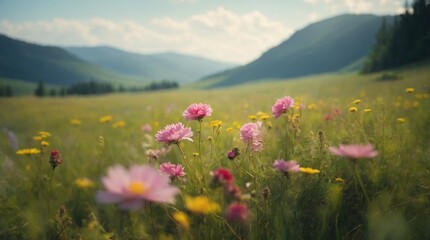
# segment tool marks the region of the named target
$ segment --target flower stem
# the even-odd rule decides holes
[[[370,201],[370,200],[365,189],[362,179],[359,173],[357,163],[354,162],[355,174],[355,176],[366,198],[368,204]]]
[[[47,204],[48,206],[48,212],[50,215],[51,210],[50,212],[50,206],[51,192],[53,179],[55,170],[55,168],[53,168],[50,179],[50,184],[48,188]]]

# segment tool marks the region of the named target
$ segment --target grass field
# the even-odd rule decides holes
[[[1,167],[0,172],[0,239],[345,239],[430,239],[430,207],[430,62],[426,62],[393,71],[397,79],[384,81],[378,80],[382,73],[370,75],[346,74],[329,74],[285,81],[274,81],[230,88],[211,90],[181,89],[177,91],[83,97],[47,98],[23,97],[0,99],[0,126],[3,130],[0,140]],[[96,201],[96,193],[104,188],[101,179],[112,165],[120,164],[126,167],[138,164],[149,165],[158,170],[162,162],[180,163],[185,166],[186,177],[172,182],[180,191],[174,204],[145,202],[144,207],[136,211],[123,210],[115,204],[102,204]],[[193,141],[182,141],[179,145],[171,144],[171,149],[156,161],[147,156],[147,150],[159,149],[166,146],[154,140],[154,135],[168,124],[182,122],[194,132]],[[331,154],[329,147],[341,144],[364,144],[371,143],[379,153],[376,157],[354,161]],[[255,153],[240,139],[240,128],[244,123],[261,121],[263,150]],[[227,168],[233,175],[235,184],[241,191],[231,200],[225,187],[213,187],[213,176],[209,173],[219,168]],[[199,136],[199,121],[186,121],[181,114],[191,103],[208,103],[213,109],[212,115],[203,119]],[[272,167],[276,159],[295,160],[303,167],[318,169],[320,173],[310,174],[303,171],[285,174]],[[295,100],[295,107],[276,120],[270,109],[277,99],[289,95]],[[239,203],[247,209],[238,221],[231,221],[228,210],[230,203]],[[49,163],[51,149],[57,149],[65,160],[53,170]],[[16,155],[17,149],[40,148],[42,153],[27,155]],[[227,152],[237,146],[242,153],[232,161],[227,158]],[[187,197],[206,196],[213,204],[202,202],[187,202]],[[41,147],[41,140],[34,140],[41,130],[51,134],[42,139],[50,145]],[[102,123],[99,118],[110,114],[113,120]],[[140,129],[146,123],[153,129],[145,132]],[[193,204],[208,211],[199,213],[193,208]],[[222,120],[220,125],[210,126],[212,120]],[[413,88],[409,94],[405,88]],[[266,113],[270,118],[262,120]]]

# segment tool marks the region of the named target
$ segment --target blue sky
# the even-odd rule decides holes
[[[15,38],[46,45],[67,46],[86,46],[109,45],[129,51],[144,53],[153,53],[171,51],[200,56],[216,60],[238,63],[246,63],[260,56],[263,52],[285,40],[296,30],[300,29],[313,22],[344,13],[370,13],[378,15],[392,15],[402,11],[404,0],[139,0],[74,0],[70,1],[52,0],[0,0],[0,32]]]

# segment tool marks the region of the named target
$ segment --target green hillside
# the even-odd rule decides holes
[[[242,67],[236,68],[224,75],[224,79],[218,81],[209,87],[222,87],[270,78],[275,79],[283,79],[337,71],[352,65],[351,69],[356,69],[360,67],[354,65],[367,55],[375,39],[375,35],[384,17],[369,15],[355,15],[347,14],[324,20],[310,25],[292,35],[289,39],[264,53],[260,58]],[[393,17],[386,17],[390,22]],[[220,79],[220,75],[216,77]]]
[[[210,60],[204,58],[174,53],[167,53],[144,55],[142,54],[132,53],[109,47],[70,47],[64,49],[82,59],[100,67],[120,74],[138,77],[142,77],[154,80],[171,80],[183,83],[187,83],[195,81],[210,74],[235,67],[236,65],[228,63],[224,63]]]
[[[147,80],[142,78],[128,77],[113,73],[90,64],[80,59],[60,48],[56,47],[38,45],[16,40],[0,34],[0,78],[9,79],[15,79],[34,83],[43,80],[46,84],[67,85],[79,82],[92,80],[109,82],[113,83],[130,84],[141,84]]]

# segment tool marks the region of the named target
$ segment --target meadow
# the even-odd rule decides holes
[[[363,75],[352,73],[322,75],[284,81],[269,81],[223,89],[203,90],[188,88],[172,91],[132,94],[117,94],[87,97],[21,97],[0,99],[0,126],[2,130],[0,141],[0,216],[0,239],[430,239],[430,62],[425,62],[391,71],[392,80],[380,80],[382,73]],[[130,209],[115,203],[105,204],[96,196],[107,189],[102,179],[111,167],[120,165],[127,169],[144,165],[159,172],[160,164],[168,162],[182,165],[186,176],[172,177],[169,183],[178,190],[171,203],[143,200],[143,205]],[[155,135],[167,125],[180,122],[193,131],[192,142],[185,139],[177,143],[167,144],[156,140]],[[376,156],[357,159],[335,155],[329,148],[341,145],[371,144],[377,152]],[[252,143],[243,141],[240,130],[245,124],[261,122],[259,133],[261,149],[254,151]],[[193,103],[206,103],[213,109],[212,114],[199,120],[186,121],[182,113]],[[290,95],[296,103],[277,119],[271,112],[276,100]],[[288,171],[274,165],[275,159],[294,160],[302,168]],[[132,182],[127,189],[136,196],[146,191],[145,186]],[[34,148],[34,152],[19,151]]]

